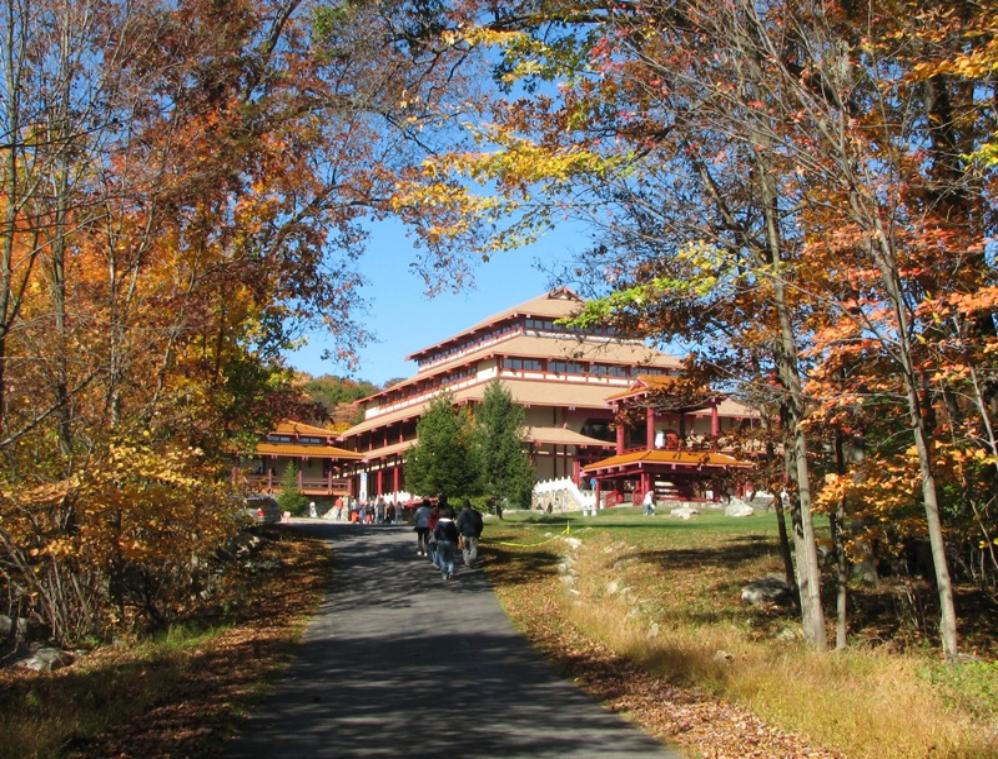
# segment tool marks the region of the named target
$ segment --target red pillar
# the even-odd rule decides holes
[[[379,496],[383,495],[383,479],[384,465],[383,462],[377,472],[376,493]]]
[[[595,500],[595,509],[598,510],[600,506],[601,485],[601,481],[597,478],[596,485],[594,490]]]
[[[720,429],[718,409],[716,401],[711,404],[711,436],[715,448],[720,433]]]
[[[267,487],[269,493],[272,490],[273,484],[273,459],[271,458],[266,459],[267,475]]]
[[[396,496],[400,489],[400,473],[401,461],[397,461],[393,469],[393,489],[396,494]]]
[[[616,452],[618,455],[624,453],[625,443],[625,431],[624,425],[619,421],[616,430]]]
[[[578,458],[578,449],[576,452],[576,456],[573,460],[572,469],[572,479],[574,483],[578,486],[580,482],[581,466],[580,462]]]
[[[650,450],[654,449],[655,431],[655,413],[653,407],[648,407],[646,410],[646,449]]]
[[[651,480],[650,475],[647,471],[642,471],[640,475],[640,494],[643,499],[645,493],[651,488]]]

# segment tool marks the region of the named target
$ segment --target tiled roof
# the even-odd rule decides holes
[[[288,443],[259,442],[256,447],[256,452],[261,455],[288,456],[300,456],[318,458],[360,459],[362,457],[360,453],[332,446],[316,445],[304,445]]]
[[[593,438],[563,427],[528,427],[526,433],[526,439],[532,442],[543,444],[588,446],[613,448],[616,443]]]
[[[364,461],[371,461],[405,452],[417,444],[417,438],[395,443],[390,445],[368,451],[359,452],[362,454]]]
[[[754,409],[730,398],[724,398],[718,405],[718,413],[722,417],[760,418],[760,413]],[[709,416],[711,412],[709,408],[691,412],[693,416]]]
[[[275,434],[331,437],[335,438],[339,435],[336,431],[299,422],[292,420],[283,420],[277,424],[275,429],[271,432]]]
[[[619,387],[605,384],[538,380],[524,380],[502,377],[502,383],[510,391],[513,401],[522,405],[534,405],[601,409],[606,408],[605,398]],[[429,400],[397,410],[366,419],[342,433],[342,437],[346,438],[391,424],[420,416],[429,404]],[[481,401],[490,380],[457,390],[453,395],[455,402]]]
[[[509,356],[571,361],[586,361],[633,366],[652,366],[662,368],[678,368],[681,364],[679,359],[636,342],[623,342],[612,340],[581,340],[572,336],[533,336],[514,334],[497,343],[420,372],[408,379],[361,400],[366,401],[386,395],[395,390],[444,374],[457,368],[482,361],[497,356]]]
[[[600,470],[639,464],[674,465],[685,467],[715,467],[750,468],[754,466],[751,462],[741,461],[727,454],[712,452],[698,452],[654,449],[633,451],[604,459],[583,467],[583,472],[594,472]]]
[[[450,336],[444,340],[419,350],[407,356],[407,360],[413,360],[429,352],[510,317],[520,315],[560,318],[569,316],[578,311],[582,303],[582,299],[568,288],[558,288],[549,292],[502,311],[479,322],[469,328]]]

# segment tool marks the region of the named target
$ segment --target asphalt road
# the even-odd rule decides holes
[[[227,749],[227,757],[504,757],[679,757],[603,708],[573,685],[559,677],[508,622],[482,572],[458,566],[454,579],[446,583],[428,560],[417,557],[412,528],[383,528],[312,522],[307,527],[332,542],[336,571],[330,591],[316,618],[309,624],[297,657]]]

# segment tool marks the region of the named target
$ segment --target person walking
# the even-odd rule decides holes
[[[477,555],[479,539],[483,529],[483,520],[480,512],[472,508],[469,500],[465,498],[462,503],[462,509],[457,518],[456,525],[462,545],[462,553],[465,566],[471,568],[477,559]]]
[[[427,521],[429,555],[432,563],[439,568],[435,529],[441,514],[441,506],[437,504],[432,507],[430,515]],[[441,503],[446,504],[446,500],[441,497]]]
[[[448,507],[442,510],[434,530],[438,568],[441,570],[443,580],[451,580],[454,572],[454,557],[456,544],[458,540],[458,531],[454,519],[453,510]]]
[[[655,515],[655,495],[653,489],[649,489],[645,494],[643,501],[644,511],[644,516],[651,516]]]
[[[415,531],[417,535],[417,556],[428,556],[428,521],[432,511],[430,503],[427,499],[423,499],[420,505],[416,510],[414,515]]]

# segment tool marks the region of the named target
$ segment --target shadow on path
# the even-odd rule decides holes
[[[454,579],[447,583],[426,559],[417,557],[413,532],[404,528],[376,527],[314,523],[307,529],[332,541],[336,568],[330,593],[307,630],[296,659],[227,748],[228,757],[308,756],[351,757],[451,756],[456,757],[677,757],[662,745],[601,708],[576,687],[559,678],[508,622],[482,572],[459,567]]]

